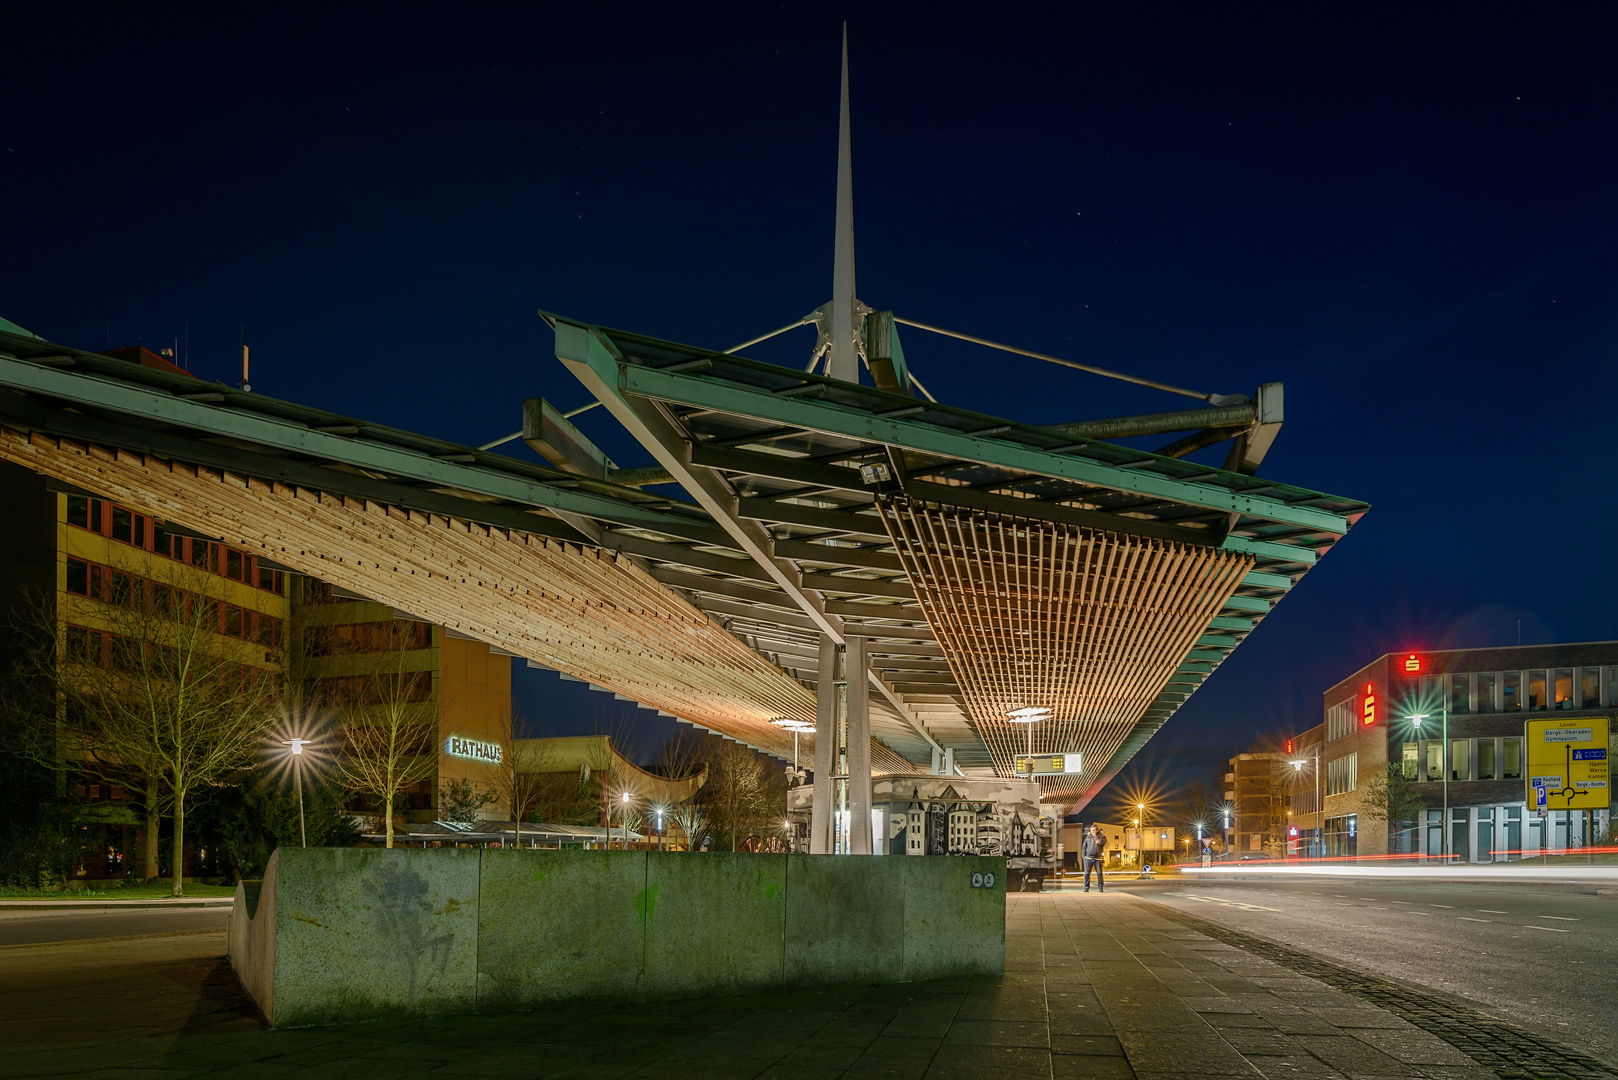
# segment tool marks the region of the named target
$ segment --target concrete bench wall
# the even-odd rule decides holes
[[[239,885],[229,928],[229,958],[244,986],[276,1027],[394,1016],[518,1010],[575,998],[650,998],[820,985],[905,981],[1001,974],[1004,965],[1005,859],[984,857],[876,858],[699,853],[439,849],[282,849],[273,855],[262,882]]]

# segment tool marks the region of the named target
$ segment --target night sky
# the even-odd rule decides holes
[[[840,20],[849,18],[859,294],[873,308],[1205,391],[1251,394],[1259,382],[1285,381],[1288,422],[1260,475],[1370,502],[1374,508],[1150,744],[1120,782],[1202,775],[1262,734],[1318,723],[1323,689],[1388,650],[1615,638],[1612,554],[1618,88],[1610,56],[1618,9],[1598,4],[1547,15],[1538,5],[1326,6],[1119,5],[1054,21],[1047,6],[870,11],[792,6],[549,6],[234,12],[49,6],[10,16],[0,152],[0,316],[78,348],[173,345],[198,375],[234,381],[239,336],[251,345],[255,391],[477,445],[518,429],[522,398],[542,394],[568,409],[588,399],[555,359],[537,308],[720,349],[802,316],[830,296]],[[1190,401],[905,330],[909,364],[940,400],[1038,424],[1183,407]],[[586,732],[611,698],[519,668],[521,705],[535,731]],[[599,410],[579,421],[624,467],[651,463]],[[752,354],[801,367],[814,335],[801,329]],[[650,723],[640,733],[648,751],[667,731]]]

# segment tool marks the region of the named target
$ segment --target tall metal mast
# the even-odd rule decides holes
[[[858,332],[859,318],[855,296],[855,265],[847,31],[846,21],[843,30],[840,125],[834,255],[833,294],[829,322],[829,357],[827,373],[838,380],[859,382]]]

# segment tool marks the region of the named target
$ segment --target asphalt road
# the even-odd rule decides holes
[[[217,908],[143,909],[121,910],[113,909],[54,912],[25,909],[0,912],[0,946],[38,944],[106,938],[226,930],[229,910],[228,905]]]
[[[1299,879],[1240,881],[1200,879],[1124,887],[1137,896],[1179,908],[1227,927],[1323,956],[1343,964],[1471,999],[1497,1014],[1552,1035],[1601,1059],[1618,1063],[1618,897],[1599,897],[1591,887]]]

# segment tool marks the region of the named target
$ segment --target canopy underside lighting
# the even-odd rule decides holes
[[[1034,753],[1083,753],[1084,773],[1042,778],[1046,795],[1075,795],[1094,782],[1254,564],[1250,555],[1147,537],[972,511],[898,497],[880,501],[883,520],[963,696],[969,714],[1000,775],[1011,775],[1015,757],[1027,751],[1027,726],[1011,722],[1007,715],[1019,709],[1049,709],[1049,716],[1033,726]]]

